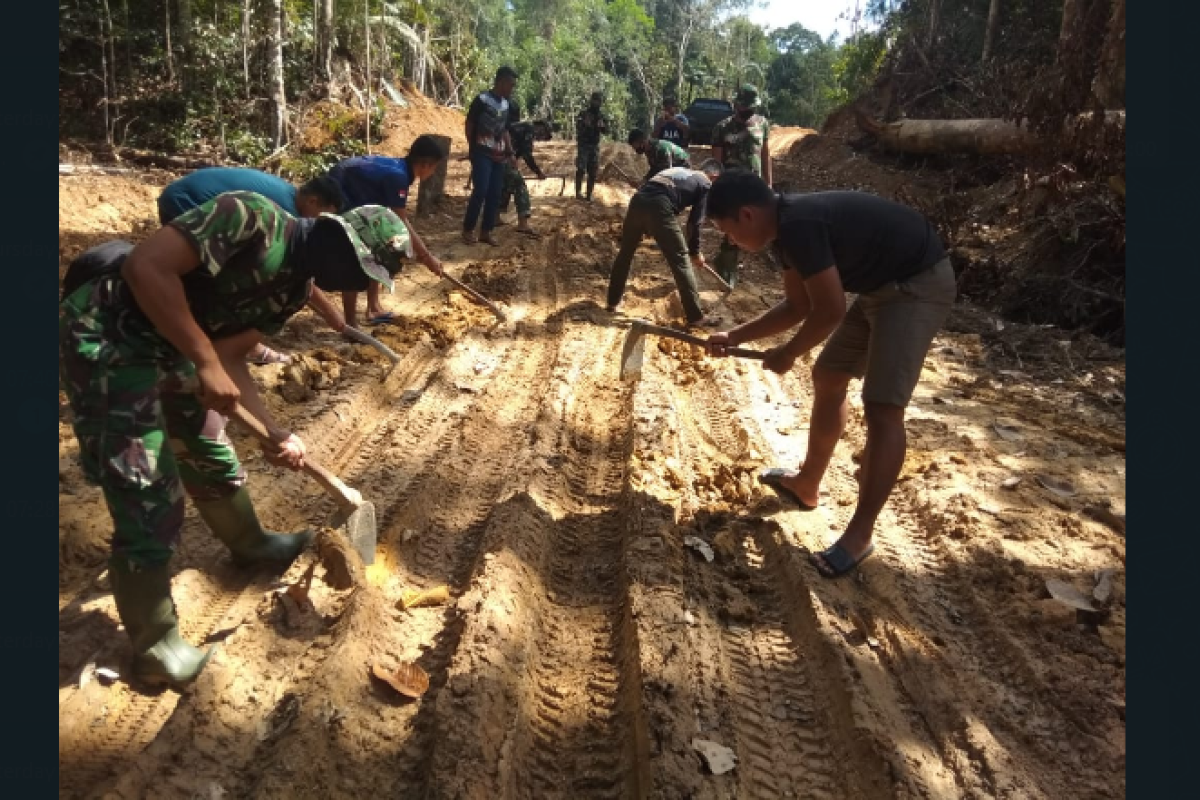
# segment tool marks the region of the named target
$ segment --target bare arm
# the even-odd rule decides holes
[[[802,286],[808,297],[809,311],[797,333],[784,347],[794,359],[804,355],[826,339],[841,323],[846,313],[846,303],[845,292],[837,269],[832,266],[803,281]],[[799,274],[794,270],[787,270],[785,274],[792,273],[799,279]]]
[[[139,307],[162,336],[180,351],[183,356],[196,365],[200,386],[200,398],[205,405],[221,413],[228,413],[238,401],[239,390],[225,370],[212,342],[200,327],[187,304],[182,277],[199,266],[199,256],[185,236],[173,227],[165,226],[135,247],[122,265],[121,274],[128,284]]]
[[[162,228],[132,250],[121,268],[121,273],[128,284],[139,306],[158,331],[187,358],[197,365],[211,363],[218,359],[211,342],[197,323],[188,306],[181,277],[199,267],[199,257],[186,237],[174,228],[168,226]]]
[[[259,331],[251,329],[231,337],[219,340],[215,345],[225,369],[241,391],[240,404],[252,415],[263,423],[274,440],[281,442],[289,436],[290,432],[278,425],[267,409],[250,372],[245,358],[247,353],[262,340]]]
[[[809,316],[812,306],[803,280],[796,269],[787,269],[782,271],[785,293],[785,298],[779,303],[757,318],[729,331],[729,345],[735,345],[768,337],[790,329],[804,321]]]
[[[723,148],[721,144],[714,144],[711,149],[711,157],[718,163],[724,165]]]
[[[337,310],[326,294],[314,285],[311,292],[307,305],[311,308],[336,332],[341,333],[345,328],[346,322],[342,313]]]
[[[407,228],[413,245],[414,253],[419,261],[436,274],[442,275],[442,266],[440,262],[427,248],[420,237],[412,226],[405,208],[393,208],[392,211],[403,220]]]

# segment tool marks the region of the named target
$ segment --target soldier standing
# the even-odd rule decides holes
[[[575,185],[575,199],[582,199],[581,186],[584,173],[588,174],[586,200],[591,201],[599,164],[599,155],[601,136],[609,130],[609,123],[602,111],[603,94],[597,90],[591,95],[589,105],[580,112],[576,119],[577,151]]]
[[[769,124],[766,118],[756,112],[759,100],[757,88],[750,84],[743,84],[734,99],[734,115],[716,124],[712,136],[712,156],[725,168],[738,168],[751,171],[771,185],[773,181],[768,138]],[[740,269],[739,250],[726,235],[722,241],[714,268],[730,286],[735,286]]]
[[[514,150],[512,159],[506,164],[500,210],[506,213],[510,198],[515,198],[518,221],[516,232],[532,238],[540,238],[540,234],[533,230],[529,223],[532,207],[527,186],[517,163],[518,157],[536,174],[539,180],[545,180],[545,175],[533,156],[534,141],[548,141],[551,137],[549,127],[545,122],[520,122],[520,108],[514,101],[510,105],[509,132]],[[505,224],[498,221],[498,225]]]

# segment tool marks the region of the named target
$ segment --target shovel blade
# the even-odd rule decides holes
[[[366,500],[351,512],[339,511],[335,513],[330,523],[330,527],[341,528],[352,546],[360,556],[366,566],[374,563],[377,540],[377,529],[375,509],[372,502]]]
[[[640,377],[643,365],[645,344],[645,331],[635,323],[627,335],[622,351],[620,373],[620,381],[633,380]]]

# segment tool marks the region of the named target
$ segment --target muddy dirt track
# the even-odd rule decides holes
[[[378,561],[365,569],[329,533],[283,575],[237,570],[190,508],[173,584],[185,637],[220,649],[188,694],[145,695],[94,670],[122,670],[128,655],[104,574],[109,523],[97,490],[84,484],[60,393],[60,796],[68,798],[648,798],[1124,797],[1124,362],[1121,354],[1056,331],[1006,324],[964,304],[935,343],[909,415],[909,462],[877,529],[877,552],[853,581],[824,582],[805,557],[835,539],[853,511],[856,463],[865,432],[857,399],[816,512],[786,509],[753,480],[763,466],[796,464],[803,454],[811,391],[804,369],[781,378],[750,362],[705,360],[694,348],[649,342],[641,380],[618,380],[624,325],[603,311],[603,293],[630,189],[615,181],[600,185],[593,205],[572,200],[570,144],[543,146],[548,175],[569,175],[565,198],[556,179],[532,183],[539,241],[499,228],[500,248],[458,241],[466,174],[452,161],[445,209],[417,227],[454,275],[508,307],[510,322],[501,324],[417,265],[384,298],[402,322],[376,330],[404,359],[391,373],[371,350],[344,342],[303,311],[271,345],[303,356],[294,366],[253,367],[273,411],[305,439],[311,452],[377,504],[380,533]],[[61,270],[77,251],[112,236],[140,238],[152,229],[153,199],[168,175],[60,177]],[[306,478],[267,466],[241,431],[233,430],[261,517],[277,529],[322,524],[333,507]],[[673,282],[650,241],[638,253],[624,311],[629,315],[671,322]],[[779,281],[763,258],[753,257],[743,283],[724,304],[708,277],[699,276],[704,301],[730,324],[757,314],[780,297]],[[432,679],[424,698],[406,701],[368,671],[416,661]],[[719,776],[707,771],[692,741],[708,740],[732,749],[737,767]],[[1088,596],[1097,612],[1080,612],[1048,596],[1046,580],[1062,580]],[[448,585],[448,604],[402,609],[405,591]],[[285,591],[314,568],[308,595]]]

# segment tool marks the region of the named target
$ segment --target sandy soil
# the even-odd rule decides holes
[[[304,312],[272,344],[304,356],[296,368],[255,367],[273,411],[304,437],[312,453],[375,502],[380,519],[378,561],[366,569],[329,533],[283,575],[238,570],[190,510],[173,578],[184,635],[221,648],[189,693],[152,695],[96,675],[95,666],[124,671],[128,656],[104,573],[109,524],[97,490],[84,484],[60,393],[60,793],[62,797],[455,798],[1123,797],[1125,757],[1124,354],[1050,329],[1015,325],[962,305],[934,345],[909,416],[910,459],[877,531],[877,552],[849,582],[824,582],[805,558],[834,539],[852,512],[864,429],[858,400],[817,511],[785,509],[752,479],[766,465],[795,465],[804,452],[812,387],[804,370],[780,378],[749,362],[707,360],[694,348],[650,340],[639,381],[618,380],[624,326],[601,309],[628,191],[618,180],[600,185],[593,205],[559,197],[560,181],[531,182],[539,242],[499,228],[500,248],[459,242],[465,165],[452,161],[445,207],[417,227],[452,273],[507,307],[511,321],[503,325],[417,265],[385,300],[402,321],[378,332],[403,358],[390,373],[372,350],[345,343]],[[143,236],[151,227],[156,178],[60,177],[60,272],[79,249],[111,236]],[[279,529],[323,524],[333,506],[307,478],[268,467],[236,430],[261,517]],[[881,173],[830,150],[779,165],[800,182],[922,188],[917,177]],[[725,301],[703,275],[704,301],[729,323],[754,316],[780,297],[779,282],[763,258],[751,257],[743,284]],[[636,256],[627,314],[670,322],[672,280],[648,241]],[[431,678],[421,699],[405,700],[367,671],[415,660]],[[711,775],[692,744],[699,738],[733,749],[736,768]],[[1089,597],[1095,612],[1078,611],[1049,596],[1047,580],[1064,581]],[[445,584],[449,603],[402,610],[402,593]],[[548,175],[572,177],[570,144],[543,146]],[[307,603],[286,592],[313,568]]]

